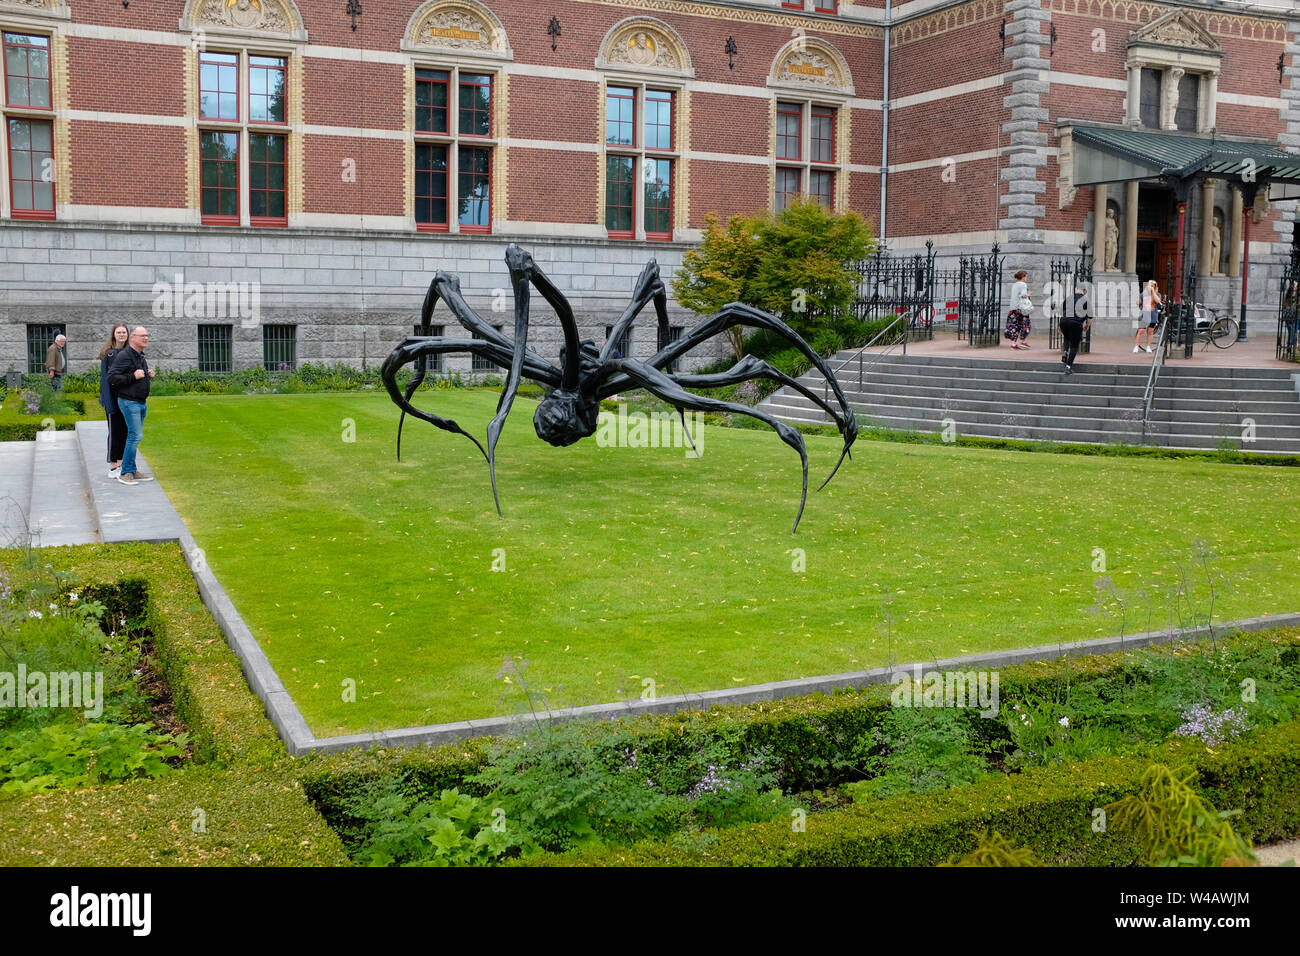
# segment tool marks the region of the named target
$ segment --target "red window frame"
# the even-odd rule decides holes
[[[448,232],[450,228],[450,198],[449,194],[450,158],[450,143],[416,142],[416,156],[418,161],[419,150],[423,147],[432,150],[441,149],[443,154],[443,169],[441,173],[442,194],[438,195],[436,191],[423,196],[418,192],[419,176],[416,176],[416,223],[417,231],[426,232]],[[443,219],[439,221],[432,219],[432,208],[434,199],[443,199]],[[427,221],[420,221],[418,213],[421,201],[426,201],[429,207],[430,217]],[[431,170],[435,190],[439,173],[435,170]],[[417,175],[420,169],[417,165],[416,169]]]
[[[636,157],[617,154],[609,154],[606,158],[606,226],[608,237],[612,239],[635,239],[635,225],[637,166]],[[627,182],[632,186],[629,193],[631,205],[610,204],[610,195],[611,182],[609,178],[610,159],[629,160],[629,180],[618,179],[619,183]],[[611,229],[609,223],[611,209],[628,209],[627,220],[631,227],[630,229]]]
[[[463,202],[469,193],[462,189],[461,177],[467,175],[477,180],[487,180],[487,195],[485,201],[487,205],[487,222],[483,224],[473,224],[459,223],[460,233],[477,234],[489,234],[491,230],[491,202],[493,186],[493,149],[488,146],[462,146],[457,148],[457,180],[458,186],[457,197],[458,203]],[[487,170],[484,175],[472,171],[467,174],[461,171],[461,164],[466,153],[481,152],[487,155]]]
[[[53,112],[53,82],[52,44],[48,35],[42,34],[30,34],[5,31],[1,31],[3,35],[3,65],[5,85],[5,106],[24,109],[39,110]],[[49,89],[50,106],[31,106],[30,87],[30,53],[31,49],[44,50],[47,60],[47,72],[45,77],[37,79],[43,80]],[[21,75],[29,82],[27,103],[16,103],[9,87],[10,79],[19,75],[10,73],[8,52],[9,48],[20,48],[28,50],[28,72]],[[19,37],[23,39],[46,39],[47,46],[33,46],[27,43],[10,43],[10,37]]]
[[[492,94],[493,76],[489,74],[474,74],[458,73],[458,82],[457,117],[458,115],[457,132],[460,137],[486,139],[492,137]],[[460,104],[459,92],[467,87],[479,88],[484,86],[487,91],[487,107],[483,111],[473,107],[466,111]],[[487,133],[468,133],[463,131],[460,119],[467,111],[472,117],[479,113],[485,113],[487,121]],[[466,80],[466,76],[473,77],[482,77],[487,82],[481,83]]]
[[[665,158],[648,158],[643,162],[652,162],[656,164],[667,163],[667,176],[666,181],[668,189],[667,197],[665,202],[651,207],[645,188],[649,186],[651,180],[643,173],[642,178],[643,182],[642,199],[643,225],[646,229],[645,235],[648,241],[671,241],[673,225],[672,211],[673,207],[673,160]],[[658,209],[666,209],[668,227],[667,231],[651,231],[647,224],[651,208]]]
[[[287,124],[288,106],[287,59],[283,57],[274,57],[261,54],[249,53],[249,123],[283,126]],[[270,119],[253,119],[253,102],[255,98],[265,99],[268,113],[271,100],[269,74],[277,72],[281,74],[283,91],[281,104],[284,117],[278,120]],[[252,78],[254,70],[259,70],[268,74],[267,94],[254,93]],[[253,63],[254,59],[273,60],[278,61],[279,66]]]
[[[818,13],[833,14],[837,13],[837,0],[813,0],[813,12]]]
[[[634,148],[638,145],[637,140],[637,129],[636,88],[618,87],[606,87],[605,145],[620,148]],[[631,116],[629,121],[631,132],[631,141],[627,143],[617,142],[611,142],[609,132],[609,99],[629,102],[631,106]],[[615,122],[620,128],[626,122],[620,119]]]
[[[417,94],[416,117],[416,133],[422,133],[448,135],[450,131],[450,118],[453,106],[450,101],[450,71],[419,67],[416,71],[416,86],[418,91],[422,83],[431,88],[429,106],[419,106]],[[433,104],[432,89],[442,86],[444,105],[441,109],[443,123],[441,129],[434,125],[439,107]],[[420,117],[423,112],[428,116],[428,127],[420,127]]]
[[[57,205],[56,183],[52,180],[49,184],[51,192],[51,210],[34,209],[36,185],[43,182],[39,174],[40,163],[34,161],[37,154],[34,149],[21,150],[15,149],[11,124],[16,122],[27,123],[31,127],[39,125],[49,128],[50,144],[49,158],[54,159],[53,121],[19,116],[6,117],[6,131],[8,136],[11,213],[13,219],[30,220],[55,220]],[[16,178],[14,174],[14,152],[25,152],[29,154],[28,160],[32,178]],[[33,195],[33,207],[19,208],[16,197],[15,186],[19,182],[30,183]]]
[[[809,195],[823,204],[829,211],[834,209],[836,170],[813,167],[809,174]],[[819,178],[825,178],[829,183],[829,189],[825,195],[815,187]]]
[[[646,151],[669,151],[674,149],[674,96],[672,91],[647,89],[645,93],[647,104],[645,109],[646,131],[644,139]],[[667,123],[650,123],[650,113],[649,102],[662,103],[667,103],[668,109],[668,116]],[[651,147],[649,131],[652,126],[657,130],[667,129],[668,145]],[[635,109],[634,111],[634,129],[635,127]]]
[[[797,0],[797,2],[791,2],[791,0],[782,0],[781,6],[786,9],[803,10],[804,5],[802,0]]]
[[[810,161],[814,163],[822,163],[831,164],[835,162],[835,136],[836,112],[834,108],[814,105],[811,109],[810,130]],[[816,119],[829,119],[829,134],[826,138],[817,136],[818,125]],[[829,159],[817,159],[817,144],[826,143]]]
[[[202,51],[199,57],[198,102],[198,116],[201,121],[211,121],[236,123],[240,121],[240,99],[241,93],[239,88],[240,54],[223,51]],[[205,92],[215,94],[217,99],[217,109],[220,113],[221,94],[232,92],[220,88],[220,68],[218,72],[218,85],[216,89],[203,88],[203,68],[205,59],[219,57],[235,57],[234,72],[235,86],[233,91],[235,106],[235,117],[217,115],[207,116],[203,115],[203,96]],[[227,61],[214,61],[212,65],[229,66]]]
[[[221,129],[200,129],[200,206],[201,220],[202,224],[225,225],[239,225],[241,213],[241,186],[239,178],[239,166],[240,134],[237,130]],[[203,157],[202,144],[204,133],[220,135],[234,135],[236,145],[234,159],[208,159]],[[235,214],[204,214],[202,199],[204,190],[216,189],[218,197],[217,207],[220,208],[220,194],[225,191],[232,191],[235,196]],[[203,186],[203,175],[205,164],[234,165],[234,187],[223,186],[207,187]],[[220,180],[220,168],[217,179]]]
[[[802,161],[802,120],[803,110],[801,104],[783,103],[777,103],[776,157],[777,161]],[[794,140],[797,151],[792,155],[781,152],[783,139],[787,145],[791,134],[781,132],[783,117],[789,118],[793,117],[795,124]]]
[[[778,213],[789,205],[791,199],[801,194],[802,190],[802,169],[798,167],[785,167],[777,166],[776,171],[776,197],[783,197],[782,201],[775,203],[775,209]],[[793,173],[797,183],[795,190],[791,191],[782,188],[783,182],[783,174],[790,174]]]
[[[250,205],[250,225],[284,227],[288,225],[287,212],[288,189],[287,185],[288,143],[286,134],[255,131],[250,131],[249,137]],[[268,159],[260,160],[254,158],[253,139],[256,135],[282,140],[282,159],[278,161]],[[252,216],[253,205],[254,193],[266,193],[266,208],[270,209],[270,194],[278,192],[282,195],[284,216]],[[268,185],[261,188],[254,188],[254,166],[265,166],[265,180],[269,185],[272,167],[280,166],[280,176],[281,188],[275,189]]]

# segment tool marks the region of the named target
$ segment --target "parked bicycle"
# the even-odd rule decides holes
[[[1178,306],[1170,305],[1161,312],[1162,322],[1174,317],[1178,309],[1191,308],[1194,315],[1193,342],[1203,342],[1203,349],[1211,344],[1220,349],[1227,349],[1237,341],[1239,326],[1236,321],[1228,317],[1220,315],[1218,311],[1200,303],[1192,302]],[[1179,327],[1175,326],[1170,332],[1179,332]]]

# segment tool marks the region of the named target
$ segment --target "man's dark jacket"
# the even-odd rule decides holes
[[[109,372],[109,384],[116,399],[143,402],[147,400],[150,388],[150,379],[148,373],[148,364],[143,355],[128,344],[118,352],[112,361]],[[134,375],[136,369],[142,369],[146,374],[137,380]]]

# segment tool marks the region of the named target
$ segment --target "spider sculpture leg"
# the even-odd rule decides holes
[[[802,337],[779,318],[756,308],[740,303],[730,303],[683,334],[678,340],[664,346],[646,364],[661,370],[690,350],[734,325],[740,325],[769,330],[784,336],[807,357],[826,379],[842,411],[840,415],[832,413],[844,439],[844,446],[836,466],[820,487],[824,487],[838,471],[857,436],[858,428],[855,416],[830,368]],[[626,375],[614,375],[606,380],[597,391],[599,398],[605,398],[631,386],[631,378]]]
[[[623,373],[634,387],[641,387],[657,397],[679,408],[689,408],[700,411],[727,412],[747,415],[764,422],[775,430],[783,441],[799,453],[802,466],[802,485],[801,500],[792,531],[796,531],[806,503],[808,480],[808,464],[806,450],[801,434],[786,423],[746,405],[695,395],[686,391],[666,373],[638,360],[610,360],[607,366]]]
[[[489,453],[481,443],[452,420],[439,417],[416,408],[409,402],[411,389],[405,394],[399,389],[396,379],[397,372],[405,365],[423,360],[430,356],[455,352],[467,352],[507,369],[511,368],[517,358],[514,346],[506,347],[480,339],[460,339],[443,336],[432,337],[414,336],[406,339],[388,356],[381,369],[381,377],[392,400],[402,411],[444,430],[463,435],[470,439],[491,464]],[[559,372],[548,364],[529,355],[524,355],[520,364],[521,371],[530,377],[552,386],[559,384]],[[499,514],[500,510],[493,481],[495,502]]]

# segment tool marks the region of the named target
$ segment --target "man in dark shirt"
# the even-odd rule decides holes
[[[136,327],[131,331],[126,348],[121,349],[114,358],[109,373],[109,384],[127,426],[127,438],[118,479],[121,483],[133,485],[142,480],[152,480],[153,476],[138,471],[136,459],[137,449],[142,437],[142,430],[150,384],[155,373],[142,355],[149,342],[149,334],[144,327]]]

